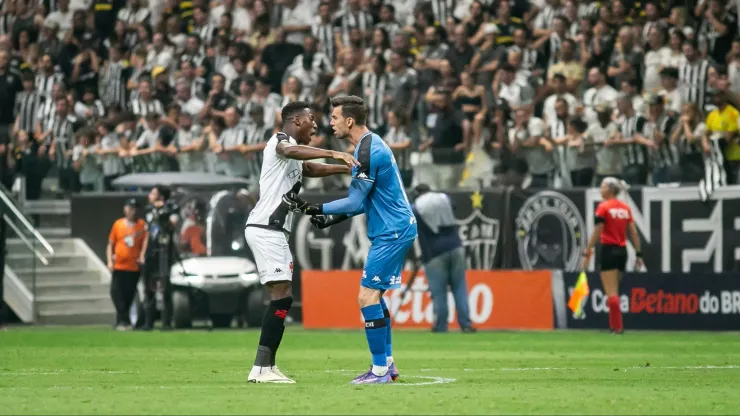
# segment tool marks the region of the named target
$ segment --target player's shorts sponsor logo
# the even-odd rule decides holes
[[[515,221],[519,256],[522,267],[527,270],[538,269],[562,269],[568,271],[577,270],[580,264],[582,251],[586,244],[585,227],[584,219],[575,204],[568,198],[559,192],[551,191],[542,191],[532,196],[525,201],[518,213]]]

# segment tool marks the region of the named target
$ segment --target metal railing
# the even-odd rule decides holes
[[[12,275],[4,284],[14,286],[14,290],[9,292],[17,294],[13,300],[16,304],[23,303],[22,308],[31,310],[31,317],[34,322],[37,317],[36,299],[37,287],[37,263],[47,267],[50,263],[50,259],[55,253],[51,244],[38,231],[18,207],[19,203],[12,197],[12,193],[0,183],[0,207],[3,213],[3,220],[8,227],[0,238],[4,238],[3,244],[6,248],[5,277]],[[31,255],[30,287],[27,287],[29,281],[23,281],[17,274],[8,272],[7,243],[10,237],[17,237],[29,251]]]

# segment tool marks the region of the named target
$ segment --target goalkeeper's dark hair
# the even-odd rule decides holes
[[[307,109],[311,109],[311,105],[305,101],[295,101],[284,106],[281,112],[281,115],[283,126],[293,118]]]
[[[154,189],[158,189],[157,190],[161,198],[165,201],[169,200],[170,196],[171,196],[171,192],[170,188],[166,186],[161,184],[154,185]]]
[[[343,96],[341,97],[336,97],[331,99],[331,105],[334,107],[341,107],[341,113],[344,118],[353,118],[358,126],[365,126],[367,121],[368,113],[368,108],[363,99],[356,96]]]

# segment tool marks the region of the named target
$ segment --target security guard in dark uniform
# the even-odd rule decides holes
[[[146,219],[149,235],[149,242],[145,256],[144,277],[145,286],[144,303],[145,322],[144,330],[152,330],[155,321],[157,306],[157,292],[161,292],[163,306],[161,315],[162,329],[172,329],[172,290],[170,282],[170,270],[176,259],[176,248],[173,240],[175,228],[179,220],[178,207],[169,201],[170,191],[166,186],[158,185],[153,188],[148,197],[150,203],[146,211]]]

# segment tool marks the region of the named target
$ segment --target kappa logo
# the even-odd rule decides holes
[[[567,271],[577,271],[580,265],[581,255],[586,243],[585,224],[583,217],[573,202],[561,193],[553,191],[542,191],[532,196],[525,201],[518,213],[516,219],[518,250],[522,268],[527,270],[547,268],[560,269]]]
[[[471,194],[471,198],[473,211],[465,218],[456,220],[459,227],[459,235],[466,249],[467,267],[471,269],[475,269],[490,270],[494,268],[500,232],[500,223],[498,219],[491,218],[485,215],[481,210],[483,207],[483,195],[478,192]]]
[[[357,178],[362,179],[368,179],[368,177],[366,173],[362,172],[357,175]]]
[[[282,273],[282,269],[280,268],[276,268],[274,271],[274,273]]]
[[[379,276],[374,276],[372,279],[373,282],[380,282],[381,280]]]

